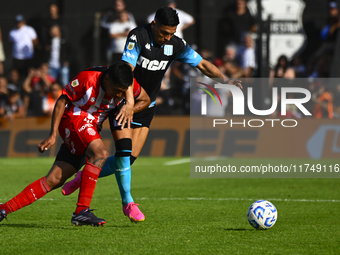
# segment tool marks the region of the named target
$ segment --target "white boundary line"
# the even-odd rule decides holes
[[[171,198],[151,198],[144,197],[140,198],[135,198],[136,201],[143,200],[150,200],[171,201],[252,201],[256,201],[261,199],[259,198],[211,198],[197,197],[175,198],[177,197]],[[340,200],[336,200],[316,199],[289,199],[271,198],[267,198],[265,199],[270,201],[287,202],[297,202],[318,203],[340,203]],[[68,198],[64,197],[66,198],[43,198],[39,200],[46,201],[70,200],[72,200],[77,199],[75,198]],[[122,199],[118,198],[111,198],[99,199],[93,198],[93,200],[115,200],[119,201]],[[0,201],[5,201],[10,200],[7,198],[0,198]]]
[[[190,163],[190,158],[183,158],[185,159],[181,159],[169,161],[168,161],[163,164],[169,166],[172,165],[177,165],[181,164]]]

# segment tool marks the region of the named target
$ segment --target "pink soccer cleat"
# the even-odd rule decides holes
[[[73,180],[66,183],[64,185],[62,189],[62,192],[64,196],[69,195],[76,191],[79,187],[80,188],[81,181],[82,171],[78,171],[76,174],[74,179]]]
[[[140,210],[138,207],[139,204],[133,203],[135,202],[131,202],[125,206],[123,206],[123,211],[126,216],[132,221],[130,222],[141,222],[145,220],[145,216],[144,215]]]

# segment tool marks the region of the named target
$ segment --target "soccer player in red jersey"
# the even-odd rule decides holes
[[[38,200],[50,191],[63,185],[65,181],[75,173],[81,165],[85,164],[82,176],[77,206],[75,212],[72,216],[71,223],[77,225],[102,225],[106,223],[105,220],[97,217],[90,211],[90,204],[99,174],[109,154],[99,134],[103,122],[106,118],[109,111],[117,107],[122,102],[124,93],[133,82],[133,91],[136,102],[136,109],[144,109],[150,102],[149,98],[145,92],[133,78],[132,70],[129,65],[123,62],[118,62],[108,67],[99,67],[88,69],[79,73],[71,82],[64,87],[62,94],[56,103],[52,117],[52,122],[50,136],[39,144],[38,148],[40,152],[46,151],[55,143],[58,130],[64,142],[61,146],[55,161],[51,169],[47,175],[30,184],[19,194],[4,204],[0,204],[0,222],[11,213]],[[86,155],[87,162],[84,161]]]

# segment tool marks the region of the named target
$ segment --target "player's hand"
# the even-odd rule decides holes
[[[116,120],[118,120],[118,125],[121,125],[121,129],[124,129],[126,121],[129,130],[131,126],[131,122],[133,121],[133,112],[134,112],[133,108],[133,104],[124,104],[120,110],[116,117]]]
[[[49,137],[43,141],[37,146],[40,153],[44,153],[46,151],[52,146],[55,144],[56,138],[55,136],[51,136]]]
[[[226,82],[229,84],[237,86],[238,88],[243,89],[243,87],[241,83],[243,82],[241,80],[231,79],[230,79]]]

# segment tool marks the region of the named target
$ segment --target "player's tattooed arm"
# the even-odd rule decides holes
[[[58,128],[65,109],[66,105],[70,103],[70,101],[66,95],[61,95],[58,99],[55,105],[52,116],[51,127],[50,134],[48,138],[41,142],[38,146],[38,150],[42,153],[50,148],[55,143],[58,132]]]

